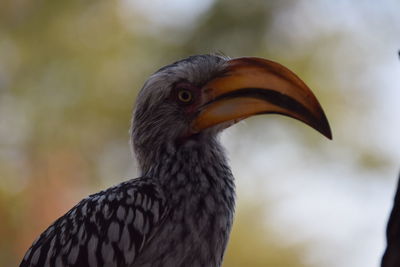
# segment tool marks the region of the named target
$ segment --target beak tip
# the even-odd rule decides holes
[[[331,128],[327,119],[325,115],[324,113],[321,121],[320,126],[318,129],[318,131],[330,140],[334,139],[333,138]]]
[[[328,128],[328,129],[324,134],[324,136],[328,138],[330,140],[334,139],[333,138],[332,133],[330,128]]]

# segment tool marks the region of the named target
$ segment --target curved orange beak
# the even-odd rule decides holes
[[[203,94],[202,105],[197,116],[192,123],[192,131],[196,133],[213,126],[222,124],[227,127],[241,120],[251,116],[259,114],[276,113],[288,116],[294,118],[303,122],[315,129],[328,138],[332,139],[330,127],[326,117],[318,101],[312,92],[304,82],[295,74],[285,67],[275,62],[264,59],[247,57],[230,60],[224,73],[208,82],[202,89]]]

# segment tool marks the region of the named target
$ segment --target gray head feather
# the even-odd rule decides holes
[[[176,101],[170,97],[175,84],[184,81],[194,85],[200,87],[217,75],[223,70],[226,64],[228,58],[216,55],[197,55],[181,60],[162,68],[153,74],[145,83],[138,96],[133,116],[131,131],[131,141],[143,175],[145,174],[156,161],[163,160],[159,157],[162,152],[174,153],[178,146],[177,142],[180,137],[189,130],[190,120]],[[211,136],[208,138],[215,138]]]

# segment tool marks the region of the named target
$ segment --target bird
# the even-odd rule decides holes
[[[160,267],[221,267],[234,218],[235,204],[235,182],[223,147],[220,142],[220,133],[225,129],[244,119],[256,115],[274,113],[292,117],[310,126],[328,138],[333,138],[326,115],[311,89],[292,71],[280,64],[263,58],[251,57],[231,58],[215,54],[191,55],[161,68],[149,77],[138,94],[133,114],[130,133],[132,146],[140,171],[140,177],[126,181],[85,198],[51,225],[34,241],[21,262],[20,267],[33,266],[55,266]]]

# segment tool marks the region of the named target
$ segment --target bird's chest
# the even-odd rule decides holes
[[[234,192],[223,190],[221,186],[214,187],[206,181],[204,184],[198,183],[185,186],[180,189],[174,191],[170,199],[170,211],[165,220],[164,224],[158,230],[151,241],[150,241],[145,254],[141,257],[143,262],[149,262],[149,265],[144,264],[140,266],[165,267],[185,267],[183,266],[201,267],[205,266],[212,267],[220,267],[232,224]]]

